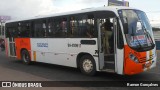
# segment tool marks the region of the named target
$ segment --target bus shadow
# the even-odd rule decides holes
[[[34,62],[30,65],[26,65],[21,62],[23,61],[16,60],[13,60],[9,61],[5,66],[5,67],[19,71],[34,75],[51,80],[66,81],[143,81],[141,80],[145,81],[150,79],[147,78],[151,77],[151,76],[144,73],[139,74],[130,76],[123,75],[119,75],[114,73],[101,72],[97,72],[95,76],[88,76],[81,73],[79,69],[68,67],[58,65],[50,64],[35,62]]]

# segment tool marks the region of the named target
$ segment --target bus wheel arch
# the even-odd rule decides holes
[[[31,62],[31,58],[29,53],[27,49],[23,48],[21,50],[21,59],[24,64],[29,65]]]
[[[91,76],[95,75],[96,71],[96,64],[94,59],[92,55],[88,53],[80,53],[77,57],[77,66],[81,71],[83,74],[90,75]]]

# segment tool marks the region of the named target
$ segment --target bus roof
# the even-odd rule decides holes
[[[38,16],[30,18],[19,19],[15,20],[11,20],[5,23],[17,22],[22,21],[32,20],[46,18],[54,17],[59,16],[69,15],[81,13],[91,12],[98,11],[105,11],[103,10],[110,11],[116,11],[122,9],[136,9],[134,8],[122,6],[108,6],[106,7],[92,8],[88,8],[75,11],[65,12],[61,13],[49,14],[51,15]]]

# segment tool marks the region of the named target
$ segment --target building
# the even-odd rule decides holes
[[[0,14],[0,39],[4,39],[5,34],[4,36],[5,30],[5,23],[7,20],[11,20],[11,17],[9,16],[1,16]]]
[[[108,6],[125,6],[129,7],[129,2],[124,0],[121,1],[117,0],[108,0]]]

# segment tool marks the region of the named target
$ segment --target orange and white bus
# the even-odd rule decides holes
[[[0,38],[3,39],[4,39],[4,24],[0,22]]]
[[[84,9],[79,11],[57,14],[45,16],[41,16],[33,18],[20,20],[10,21],[6,23],[6,28],[5,32],[6,38],[5,40],[6,44],[6,53],[8,57],[14,57],[19,60],[22,60],[25,64],[29,64],[32,62],[40,62],[53,64],[71,67],[78,68],[85,74],[90,75],[94,75],[97,71],[108,72],[112,72],[123,75],[131,75],[140,73],[145,71],[151,69],[156,66],[156,48],[152,30],[151,26],[146,15],[143,11],[136,9],[128,7],[121,7],[111,6],[109,7],[105,7],[88,9]]]
[[[4,35],[5,33],[4,33],[5,27],[3,22],[1,22],[1,20],[0,20],[0,48],[2,52],[3,50],[5,50],[5,43],[4,42],[5,35]],[[1,19],[1,18],[0,18]]]

